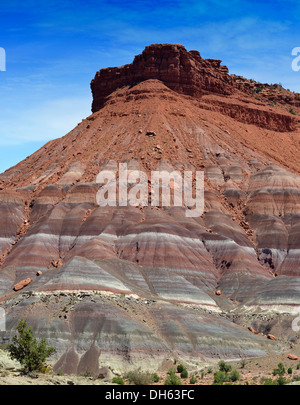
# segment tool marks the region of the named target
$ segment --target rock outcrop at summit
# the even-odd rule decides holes
[[[222,98],[218,100],[214,99],[211,106],[210,100],[202,97],[211,94],[223,96],[229,96],[236,93],[238,89],[247,94],[251,91],[255,94],[257,90],[265,86],[252,81],[250,84],[238,76],[230,75],[227,67],[222,65],[220,60],[202,58],[199,52],[194,50],[188,52],[181,44],[155,44],[146,47],[143,52],[135,57],[132,63],[120,67],[100,69],[91,82],[91,88],[93,97],[92,112],[96,112],[102,108],[107,100],[108,96],[117,90],[125,86],[135,86],[139,83],[151,79],[160,80],[165,86],[178,93],[201,99],[202,107],[219,111],[238,120],[246,120],[250,123],[280,131],[295,129],[296,121],[291,114],[281,114],[271,111],[266,111],[236,102],[235,99],[233,103],[223,102]],[[276,92],[269,90],[272,104],[275,100],[284,101],[293,101],[298,107],[300,104],[300,98],[290,92],[285,98],[281,97]],[[261,94],[266,96],[266,90]],[[293,97],[288,97],[291,93]]]
[[[281,350],[283,342],[297,342],[297,334],[291,328],[293,314],[300,304],[300,210],[299,111],[296,94],[289,100],[287,90],[281,98],[272,87],[252,92],[260,86],[233,76],[218,60],[204,59],[195,51],[188,52],[182,45],[156,44],[148,47],[128,65],[100,70],[92,81],[93,113],[63,137],[49,142],[32,155],[0,175],[0,305],[7,313],[7,332],[0,332],[4,343],[14,332],[19,318],[24,317],[56,348],[56,368],[68,372],[79,372],[102,365],[124,370],[129,367],[159,365],[167,358],[180,358],[196,366],[220,358],[258,357]],[[148,176],[155,170],[169,172],[204,171],[205,186],[203,216],[186,218],[184,206],[98,206],[96,196],[100,186],[95,179],[101,170],[118,171],[118,163],[127,163],[129,173],[139,169]],[[32,281],[17,292],[13,287],[27,278]],[[276,342],[266,338],[268,333],[276,335]],[[250,326],[259,334],[249,332],[249,319],[254,323]],[[279,101],[275,105],[268,101],[268,96]]]
[[[226,66],[221,66],[221,60],[203,59],[198,51],[188,51],[181,45],[163,44],[154,44],[146,47],[142,54],[135,57],[133,63],[117,68],[109,68],[103,69],[96,73],[95,78],[91,81],[91,86],[93,97],[92,111],[95,112],[102,108],[107,97],[117,89],[127,85],[132,86],[149,79],[154,79],[162,81],[167,87],[177,92],[196,97],[210,92],[225,95],[231,94],[234,81],[228,74],[228,70]]]

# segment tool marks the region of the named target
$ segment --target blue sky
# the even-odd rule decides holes
[[[5,4],[0,2],[0,46],[6,50],[6,72],[0,70],[0,172],[17,163],[49,141],[64,135],[91,113],[91,101],[90,82],[99,68],[131,63],[135,55],[143,51],[144,47],[153,43],[182,43],[188,50],[197,49],[204,58],[221,59],[231,72],[263,82],[278,83],[294,91],[300,92],[300,72],[295,72],[291,69],[292,49],[300,45],[299,19],[300,15],[300,0],[275,1],[238,0],[226,1],[215,0],[199,1],[189,0],[183,1],[91,0],[25,0],[11,0]]]

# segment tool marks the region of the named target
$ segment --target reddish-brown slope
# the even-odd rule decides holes
[[[216,153],[224,153],[230,156],[236,156],[245,161],[250,158],[256,159],[262,162],[273,162],[299,173],[299,130],[290,131],[289,122],[290,116],[281,110],[278,114],[276,108],[250,102],[246,103],[233,96],[222,99],[221,107],[219,96],[207,95],[200,100],[176,93],[157,80],[147,80],[131,88],[127,86],[114,92],[107,100],[103,108],[86,119],[67,135],[62,138],[51,141],[35,153],[0,176],[2,186],[22,187],[30,184],[43,185],[60,182],[72,183],[74,181],[93,181],[99,169],[105,160],[112,159],[119,161],[125,158],[137,158],[145,169],[155,168],[158,161],[165,159],[175,162],[181,162],[183,166],[191,162],[197,168],[217,161]],[[147,131],[155,131],[156,137],[147,136]],[[281,130],[286,126],[285,132],[275,130],[279,121]]]

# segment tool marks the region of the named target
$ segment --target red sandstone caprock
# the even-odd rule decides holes
[[[288,356],[288,359],[294,360],[298,360],[299,358],[299,357],[293,354],[288,354],[287,358]]]
[[[30,283],[31,283],[32,279],[31,278],[27,278],[14,285],[14,290],[17,291],[18,291],[22,289]]]

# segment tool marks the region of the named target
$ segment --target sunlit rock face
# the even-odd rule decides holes
[[[55,369],[79,374],[90,368],[96,374],[100,364],[123,370],[137,365],[159,367],[166,358],[182,358],[196,366],[215,359],[256,357],[276,352],[282,348],[280,341],[267,341],[265,334],[253,335],[248,329],[252,314],[262,331],[275,329],[283,339],[296,339],[289,318],[283,322],[278,314],[289,316],[300,306],[300,204],[299,119],[288,112],[287,100],[268,86],[256,99],[252,92],[253,83],[231,76],[218,60],[204,59],[195,51],[188,52],[183,45],[151,45],[129,65],[99,70],[92,82],[93,113],[62,138],[50,142],[35,153],[0,175],[0,304],[7,313],[7,332],[0,332],[0,338],[12,337],[19,317],[27,317],[31,325],[56,347]],[[204,209],[199,216],[187,217],[188,206],[173,204],[179,186],[172,180],[170,204],[152,204],[155,194],[151,188],[152,171],[164,171],[164,178],[174,171],[183,178],[185,172],[204,172]],[[138,170],[145,175],[148,192],[147,204],[134,207],[132,194],[125,204],[100,205],[97,196],[102,183],[97,182],[98,173],[107,169],[115,174],[117,196],[129,178],[119,178],[119,163],[127,164],[128,177]],[[13,290],[16,284],[28,278],[32,281],[19,291]],[[261,311],[271,317],[272,322],[260,321]],[[267,102],[270,95],[279,102],[275,108]],[[298,107],[298,95],[293,95],[294,109]],[[136,184],[131,180],[128,191]]]

